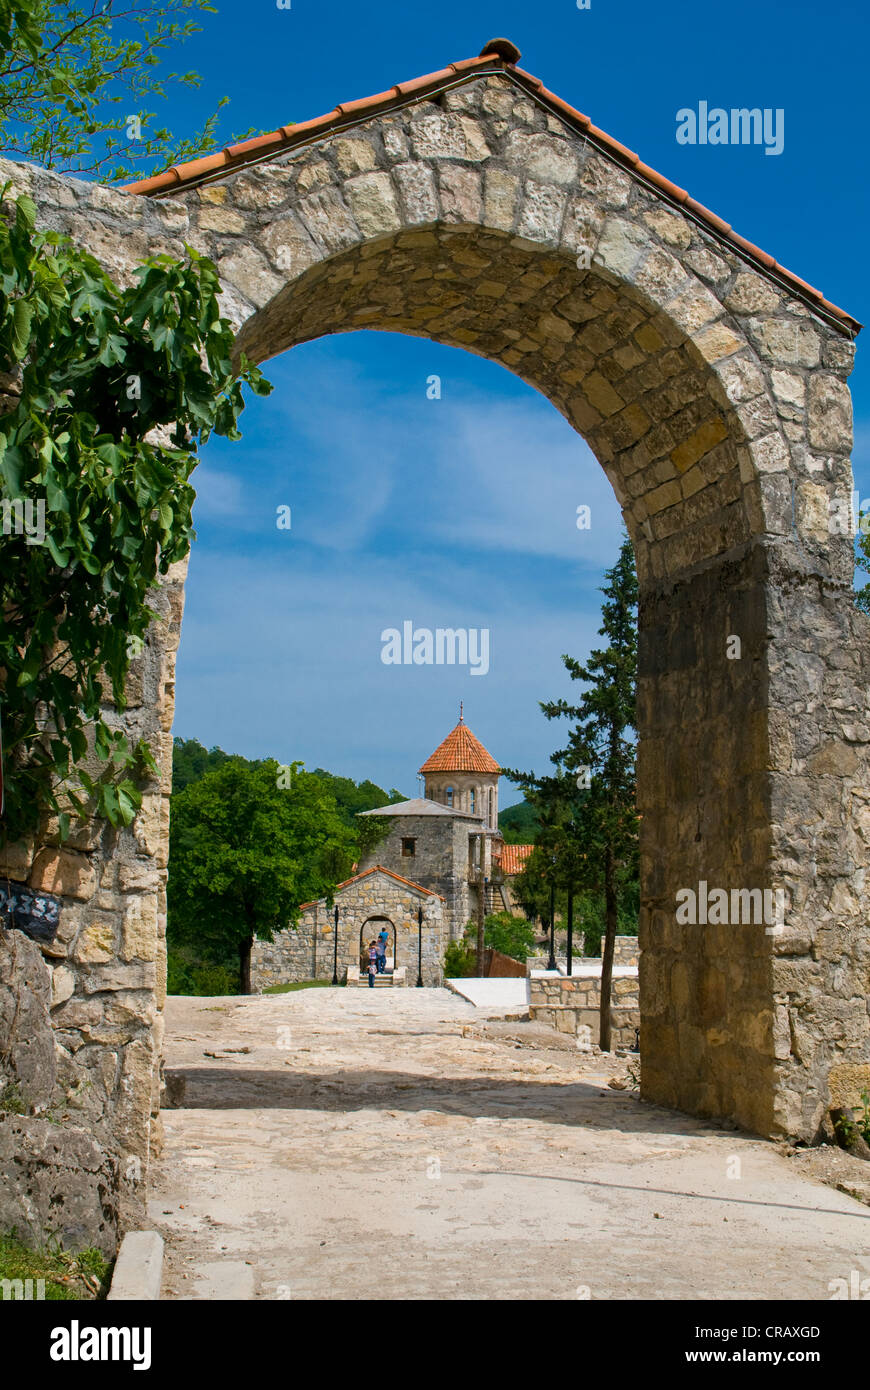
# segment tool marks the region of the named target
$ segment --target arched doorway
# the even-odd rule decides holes
[[[359,938],[360,954],[360,968],[368,971],[368,950],[371,940],[376,938],[384,925],[391,934],[387,944],[387,969],[397,969],[398,963],[396,956],[397,950],[397,934],[395,925],[390,918],[382,915],[374,915],[367,918],[361,925]]]

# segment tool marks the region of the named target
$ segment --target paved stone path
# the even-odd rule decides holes
[[[870,1272],[870,1208],[799,1174],[775,1146],[642,1103],[632,1091],[607,1090],[606,1082],[623,1063],[582,1055],[542,1025],[485,1021],[485,1012],[443,990],[350,991],[317,988],[281,996],[220,1000],[172,998],[167,1005],[167,1067],[180,1108],[164,1112],[166,1138],[149,1212],[167,1242],[164,1298],[596,1299],[830,1299],[829,1281]]]

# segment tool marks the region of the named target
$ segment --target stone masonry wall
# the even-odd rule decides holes
[[[530,1019],[551,1025],[559,1031],[586,1037],[588,1045],[597,1045],[600,1040],[601,977],[599,973],[585,973],[582,966],[573,977],[530,974]],[[627,966],[614,967],[611,995],[611,1048],[633,1048],[641,1021],[638,977],[636,968]]]
[[[381,916],[388,918],[395,928],[395,966],[406,968],[405,984],[416,985],[418,960],[418,907],[423,907],[422,970],[424,985],[440,985],[447,938],[443,899],[434,894],[422,893],[397,883],[390,875],[374,873],[361,878],[336,894],[336,904],[339,908],[338,979],[344,982],[348,968],[360,965],[360,929],[369,918]],[[252,988],[257,992],[271,985],[315,978],[332,979],[335,946],[334,909],[328,909],[324,899],[303,910],[298,926],[276,935],[273,943],[255,942],[252,959]],[[381,924],[373,922],[365,934],[365,944],[378,934]],[[393,951],[392,931],[387,954]]]
[[[395,816],[387,836],[359,861],[361,872],[378,864],[434,892],[443,893],[446,900],[444,911],[451,939],[461,935],[471,910],[471,896],[468,882],[469,862],[469,833],[480,829],[481,821],[458,813],[451,816],[443,815]],[[412,858],[402,855],[402,841],[406,838],[414,838],[416,851]]]

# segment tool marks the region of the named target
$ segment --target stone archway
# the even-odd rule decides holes
[[[397,950],[397,930],[395,925],[389,917],[377,914],[367,917],[360,927],[359,939],[360,947],[360,957],[362,962],[363,953],[372,938],[371,934],[374,930],[376,936],[385,923],[391,933],[391,945],[386,954],[392,957],[394,968],[398,967]]]
[[[217,261],[241,351],[259,362],[314,337],[365,328],[426,336],[497,360],[542,392],[587,440],[611,481],[635,547],[640,584],[639,791],[642,825],[641,996],[645,1096],[701,1114],[725,1116],[757,1132],[814,1138],[831,1098],[853,1100],[870,1078],[870,940],[862,898],[870,854],[869,628],[851,603],[851,408],[847,382],[858,324],[518,68],[514,47],[499,41],[473,59],[148,180],[121,194],[6,165],[3,172],[34,195],[43,222],[70,232],[122,276],[147,252],[182,252],[182,238]],[[162,742],[164,778],[113,853],[86,851],[94,880],[75,902],[74,949],[99,893],[110,895],[122,922],[138,903],[158,977],[148,1008],[138,1035],[153,1066],[159,1051],[162,886],[165,881],[174,655],[183,598],[183,566],[165,587],[164,618],[149,647],[137,728]],[[782,889],[787,905],[783,927],[682,923],[675,912],[678,892],[703,884],[735,893]],[[141,1122],[144,1075],[133,1104]],[[21,871],[40,880],[32,854]]]

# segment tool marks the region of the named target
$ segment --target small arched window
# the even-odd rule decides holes
[[[470,795],[470,811],[473,815],[475,813],[476,795],[475,790],[471,788]]]
[[[448,807],[453,807],[454,801],[454,790],[452,786],[448,786],[446,790],[446,803]]]
[[[491,826],[493,823],[493,817],[494,805],[493,792],[491,789],[488,794],[488,822]]]

